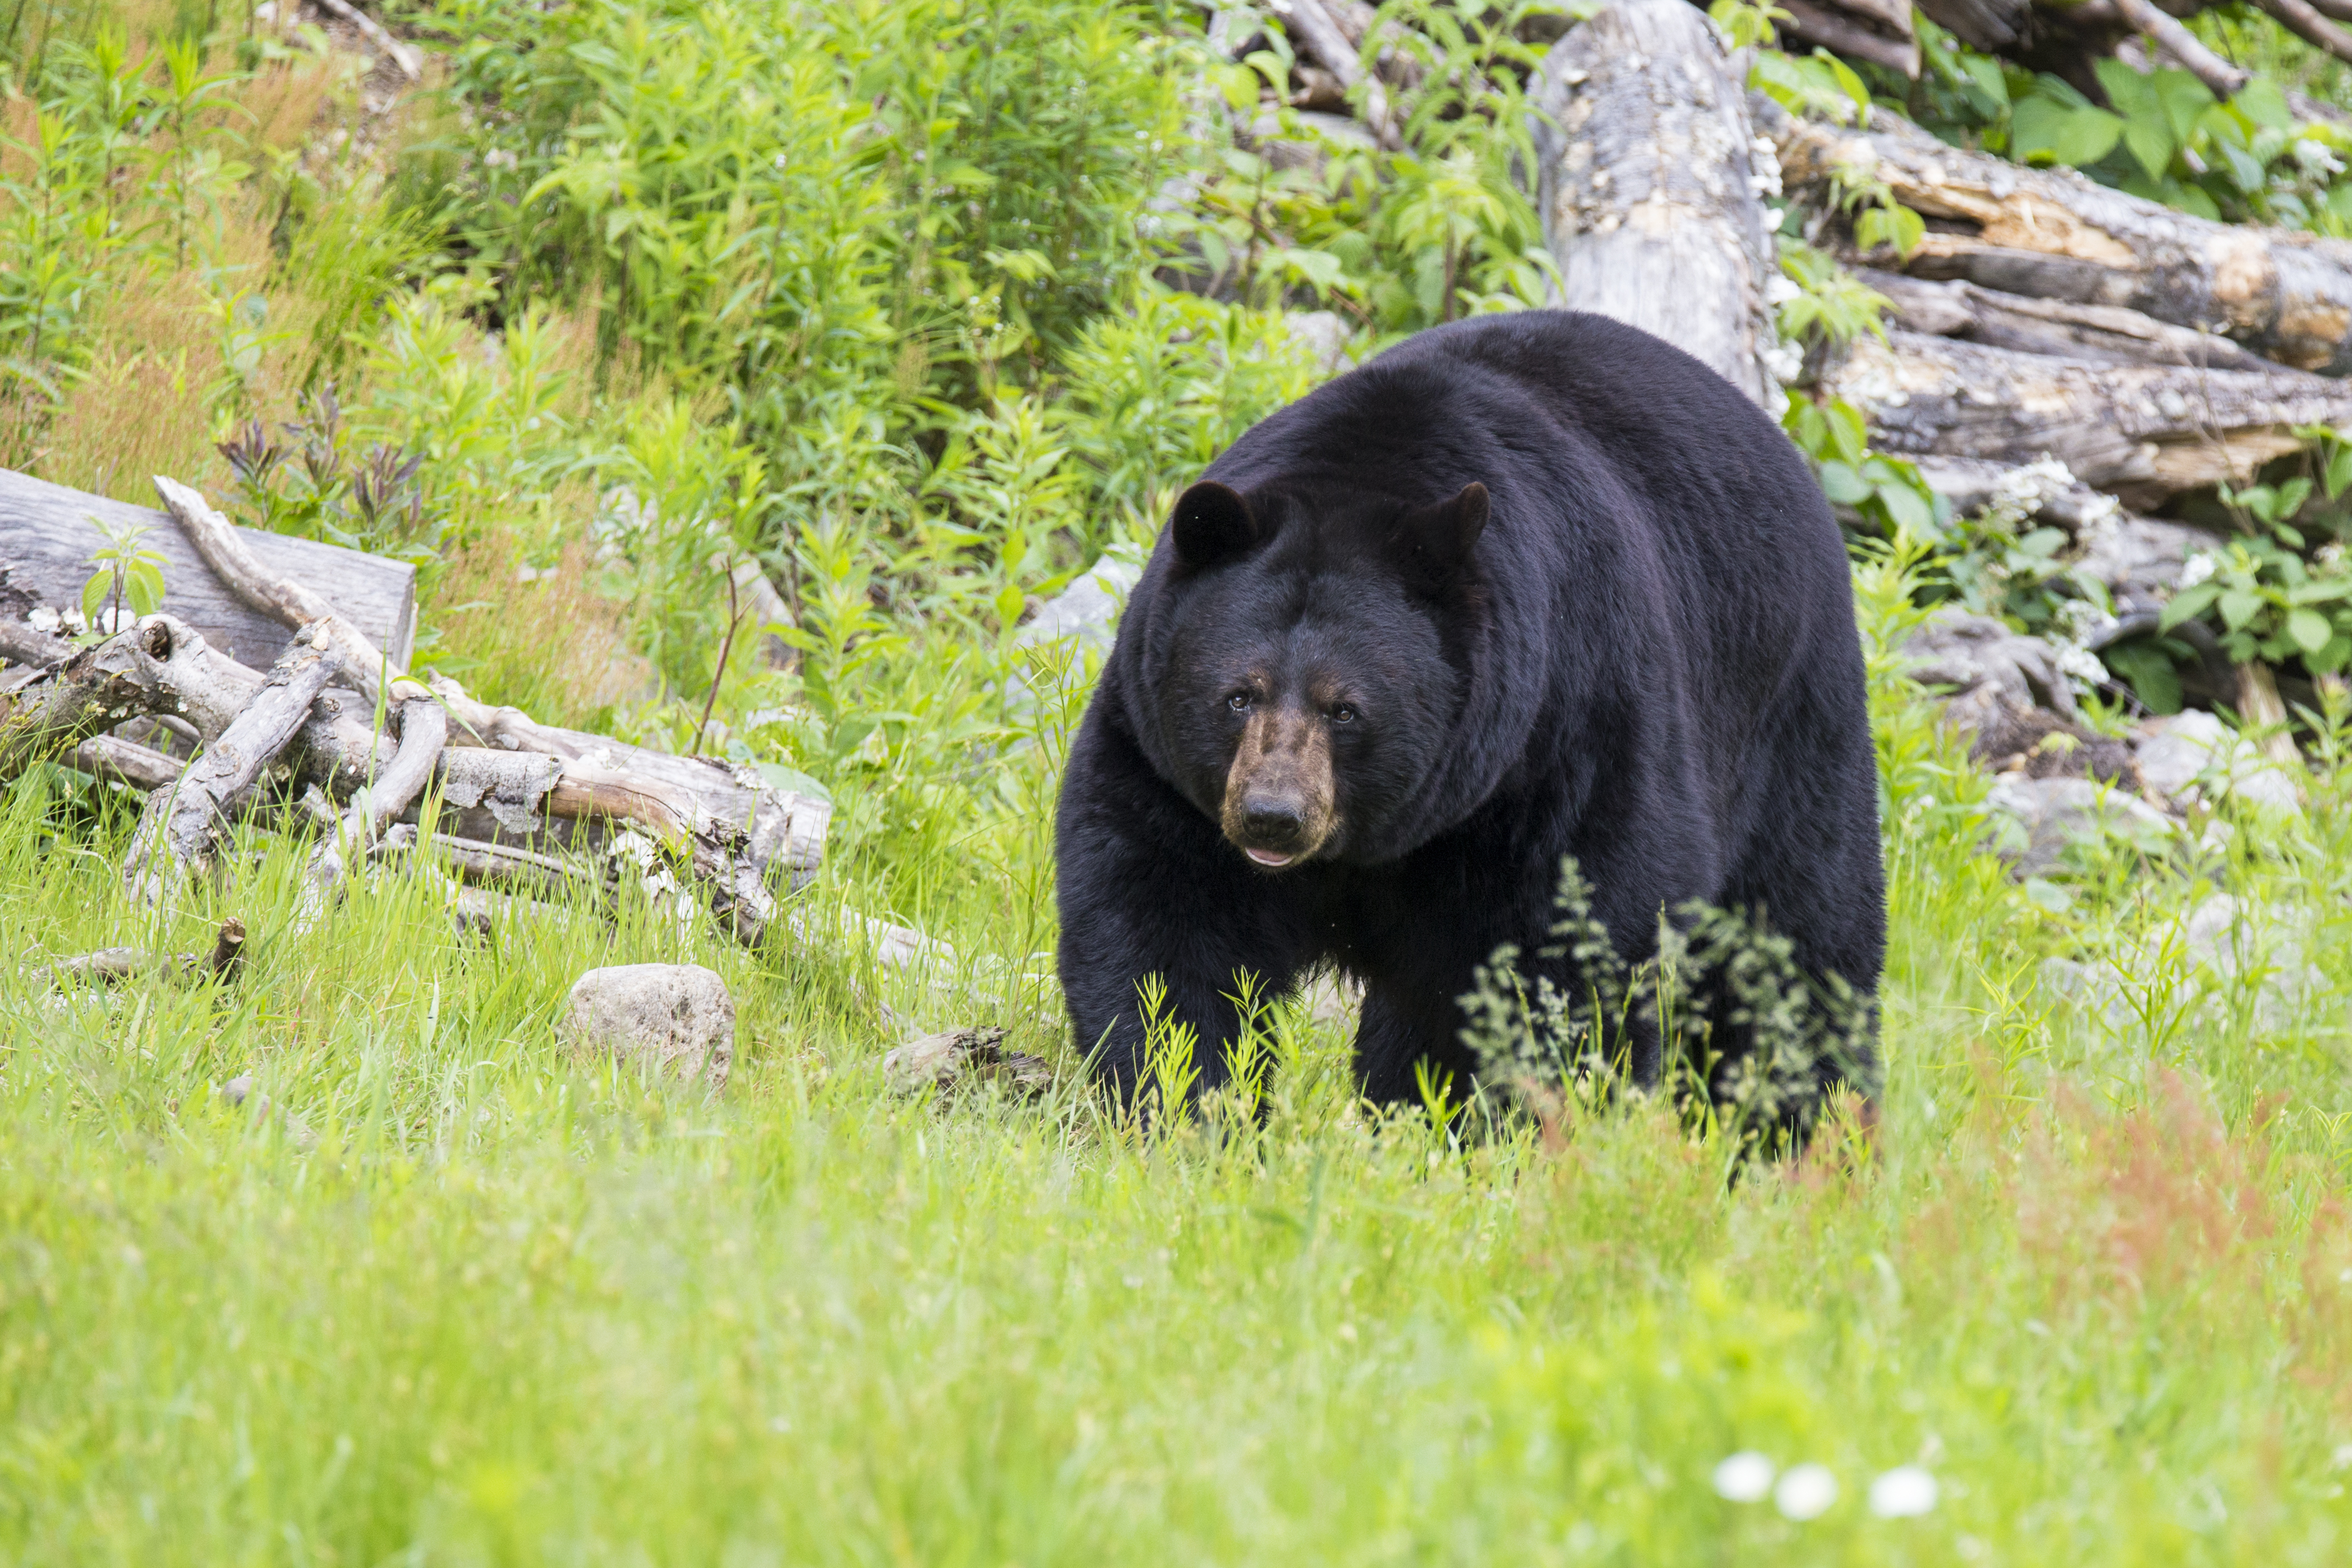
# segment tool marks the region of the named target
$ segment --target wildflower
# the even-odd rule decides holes
[[[2201,551],[2189,557],[2186,560],[2177,586],[2179,591],[2185,591],[2195,587],[2210,579],[2218,569],[2218,561],[2210,552]]]
[[[2290,151],[2301,172],[2306,178],[2329,179],[2344,171],[2346,164],[2323,143],[2308,139],[2298,139],[2290,145]]]
[[[1826,1511],[1836,1500],[1839,1490],[1835,1478],[1825,1467],[1812,1462],[1795,1466],[1781,1476],[1773,1492],[1775,1503],[1784,1516],[1794,1521],[1810,1521]]]
[[[1938,1499],[1938,1484],[1934,1475],[1917,1465],[1906,1465],[1883,1473],[1873,1481],[1867,1497],[1870,1511],[1880,1518],[1902,1518],[1920,1516],[1933,1510]]]
[[[1769,1492],[1776,1468],[1765,1455],[1752,1450],[1743,1450],[1728,1457],[1717,1466],[1713,1473],[1713,1484],[1717,1495],[1728,1500],[1742,1502],[1759,1501]]]

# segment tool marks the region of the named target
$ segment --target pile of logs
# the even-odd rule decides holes
[[[687,891],[737,940],[756,946],[778,916],[777,883],[802,886],[820,863],[830,804],[769,785],[756,771],[702,758],[675,757],[538,723],[518,710],[482,704],[445,676],[420,683],[403,673],[414,622],[410,569],[343,549],[235,528],[190,487],[157,478],[169,518],[0,471],[0,781],[56,758],[146,796],[122,873],[134,895],[157,904],[213,866],[226,829],[243,817],[317,834],[312,877],[327,895],[370,862],[401,852],[428,857],[463,883],[545,897],[569,886],[616,887],[625,880],[668,897]],[[90,517],[151,528],[142,543],[165,556],[165,609],[82,648],[48,633],[78,601],[98,532]],[[267,647],[277,655],[265,672],[233,655]],[[430,796],[441,830],[419,836],[419,814]]]

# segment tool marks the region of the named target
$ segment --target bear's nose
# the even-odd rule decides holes
[[[1244,799],[1243,816],[1244,831],[1252,842],[1270,848],[1280,848],[1296,843],[1303,831],[1303,813],[1297,802],[1278,797],[1253,796]]]

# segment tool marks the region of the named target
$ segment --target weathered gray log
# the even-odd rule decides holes
[[[2024,40],[2033,23],[2030,0],[1920,0],[1918,10],[1969,45],[1988,53],[1999,53],[2011,48]]]
[[[432,778],[447,739],[446,712],[428,697],[404,702],[397,711],[398,747],[389,767],[353,800],[351,834],[362,846],[375,841],[388,825],[411,808]]]
[[[120,783],[142,794],[177,782],[184,765],[174,758],[115,735],[100,735],[79,744],[70,758],[75,768],[108,782]]]
[[[75,655],[70,661],[0,699],[0,780],[14,777],[31,763],[60,756],[90,737],[142,714],[168,714],[185,720],[207,743],[222,735],[263,685],[263,674],[221,654],[191,628],[169,615],[157,615]],[[288,759],[295,777],[310,779],[340,800],[362,787],[390,756],[366,721],[367,708],[358,698],[330,691],[317,701],[300,733],[300,749]]]
[[[2307,0],[2256,0],[2258,5],[2307,42],[2343,60],[2352,61],[2352,37],[2328,20]],[[2116,0],[2120,5],[2131,0]]]
[[[1937,281],[1859,267],[1854,276],[1892,302],[1894,320],[1907,330],[1933,336],[1954,337],[1991,347],[2059,357],[2088,364],[2130,365],[2151,364],[2257,371],[2279,369],[2227,338],[2167,323],[2121,307],[2089,305],[2007,293],[1961,280]]]
[[[1759,353],[1778,340],[1765,293],[1774,265],[1751,155],[1753,140],[1743,86],[1744,62],[1733,59],[1703,14],[1680,0],[1620,0],[1566,35],[1548,55],[1537,88],[1539,201],[1548,245],[1559,267],[1561,304],[1642,327],[1691,353],[1761,404],[1771,385]]]
[[[2070,171],[2032,169],[1955,148],[1882,110],[1864,131],[1799,120],[1767,103],[1755,113],[1778,147],[1785,183],[1822,187],[1841,166],[1873,172],[1888,183],[1896,200],[1937,222],[1904,266],[1913,277],[1966,279],[1991,288],[2084,304],[2125,307],[2174,325],[2222,330],[2251,351],[2284,365],[2335,376],[2352,372],[2352,243],[2294,231],[2215,223],[2102,186]]]
[[[208,872],[218,831],[271,763],[292,744],[337,666],[323,635],[308,629],[282,653],[248,705],[170,787],[151,792],[126,856],[123,881],[135,898],[152,905],[166,896],[183,874]]]
[[[163,513],[67,488],[0,468],[0,621],[21,625],[30,610],[79,610],[82,587],[95,570],[90,558],[106,541],[93,517],[119,528],[138,526],[151,529],[141,543],[164,559],[163,611],[200,632],[215,651],[251,662],[273,656],[286,640],[288,628],[241,601],[209,569],[181,530]],[[340,614],[400,663],[407,660],[415,632],[415,567],[305,539],[239,529],[236,532],[265,567],[277,577],[317,584]]]
[[[1320,0],[1266,0],[1267,5],[1283,21],[1295,42],[1298,44],[1349,91],[1363,84],[1365,95],[1361,114],[1384,148],[1394,151],[1402,144],[1391,113],[1384,88],[1377,78],[1366,79],[1358,48]]]
[[[1916,80],[1920,69],[1920,48],[1911,29],[1907,5],[1897,19],[1892,7],[1868,6],[1861,0],[1773,0],[1777,7],[1788,14],[1776,28],[1785,40],[1829,48],[1835,53],[1885,67]]]
[[[249,608],[288,627],[311,627],[368,699],[377,699],[387,678],[404,673],[404,661],[395,659],[317,590],[289,575],[273,571],[245,538],[199,492],[167,476],[157,476],[152,480],[173,520],[217,579]]]
[[[379,24],[345,0],[316,0],[320,7],[351,25],[378,50],[388,57],[410,82],[421,80],[423,59],[421,51],[394,38]]]
[[[2021,464],[2054,455],[2080,478],[2138,509],[2151,509],[2174,493],[2226,481],[2244,485],[2265,462],[2300,448],[2294,425],[2352,423],[2352,384],[2278,368],[2254,372],[2149,366],[2099,366],[1897,330],[1884,344],[1864,338],[1822,376],[1822,390],[1849,401],[1868,418],[1876,449],[1899,456],[1942,455]]]
[[[20,620],[0,613],[0,660],[11,664],[46,667],[71,657],[74,645]],[[10,570],[0,566],[0,582],[4,582]]]

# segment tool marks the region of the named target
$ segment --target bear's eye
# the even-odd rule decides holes
[[[1245,690],[1234,692],[1226,700],[1228,707],[1236,712],[1246,712],[1252,705],[1252,695]]]
[[[1352,723],[1357,717],[1355,710],[1351,707],[1345,705],[1338,706],[1332,712],[1331,716],[1333,723],[1343,725]]]

